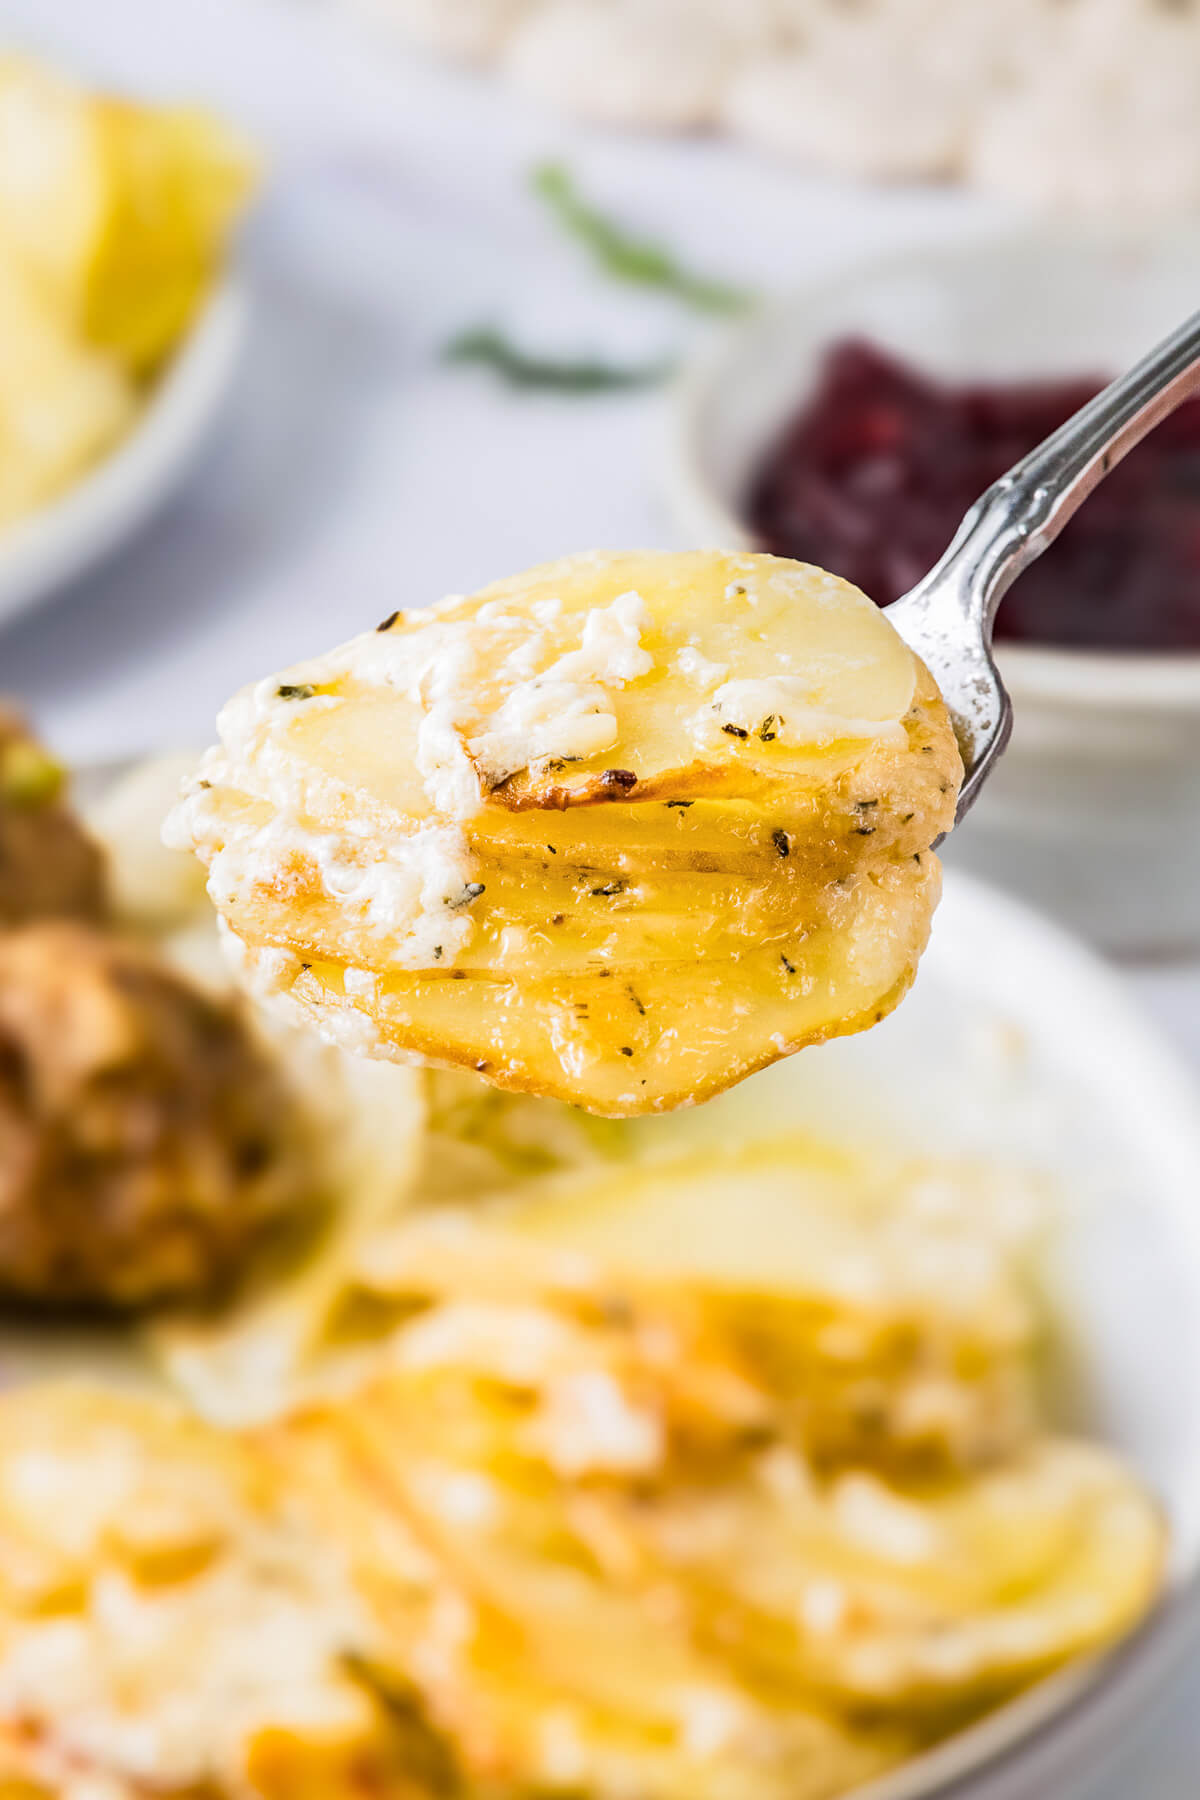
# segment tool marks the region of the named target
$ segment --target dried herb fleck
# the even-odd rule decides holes
[[[721,728],[724,733],[742,741],[747,740],[749,736],[748,730],[738,725],[731,723],[726,723]]]
[[[772,842],[779,856],[787,858],[790,854],[790,839],[786,831],[780,828],[775,830],[772,834]]]
[[[796,966],[790,961],[786,955],[781,954],[781,963],[789,976],[796,974]]]
[[[614,897],[626,891],[627,884],[624,880],[614,879],[607,883],[591,888],[590,892],[593,897]]]
[[[286,700],[308,700],[314,696],[315,688],[310,684],[284,684],[277,687],[276,694],[278,698]]]
[[[444,904],[454,911],[471,903],[485,892],[485,884],[477,882],[468,882],[464,887],[460,895],[452,899],[446,897]]]
[[[399,611],[395,610],[384,619],[376,628],[377,633],[384,633],[390,630],[400,616]]]
[[[778,734],[778,729],[783,722],[778,715],[770,714],[761,722],[758,728],[757,735],[760,740],[765,743],[775,741]]]

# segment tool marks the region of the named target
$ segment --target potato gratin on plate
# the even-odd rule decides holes
[[[909,988],[940,890],[934,843],[952,826],[962,767],[951,724],[932,679],[882,615],[861,592],[813,567],[756,555],[594,553],[564,560],[424,611],[398,613],[337,650],[245,689],[221,714],[220,737],[170,824],[172,844],[196,849],[209,868],[209,889],[259,994],[284,994],[333,1041],[383,1057],[409,1054],[476,1070],[493,1082],[623,1117],[694,1104],[791,1051],[880,1021]]]
[[[871,1090],[871,1127],[821,1140],[797,1121],[807,1063],[766,1072],[703,1110],[623,1121],[488,1085],[475,1074],[365,1060],[253,1017],[234,994],[196,862],[157,841],[179,765],[136,771],[101,794],[83,831],[50,760],[9,717],[0,728],[0,1201],[0,1371],[0,1795],[6,1800],[660,1800],[833,1800],[946,1740],[1074,1659],[1112,1645],[1143,1619],[1161,1589],[1167,1545],[1161,1510],[1116,1454],[1052,1424],[1041,1380],[1051,1323],[1039,1281],[1058,1206],[1050,1179],[1016,1155],[893,1143]],[[892,723],[857,748],[790,750],[787,780],[740,737],[717,745],[700,784],[729,779],[736,796],[697,800],[716,822],[745,809],[731,861],[780,830],[810,884],[821,852],[853,882],[889,872],[841,841],[907,780],[914,674],[899,661],[854,717]],[[581,867],[606,828],[619,855],[644,817],[643,854],[665,875],[698,866],[663,801],[521,808],[523,770],[497,822],[576,824]],[[327,732],[340,718],[363,794],[387,792],[370,747],[411,722],[403,697],[357,692],[345,706],[279,701]],[[638,780],[676,782],[652,708],[640,716]],[[609,765],[598,711],[592,754],[544,776],[582,793]],[[776,798],[815,793],[816,771],[833,771],[829,816]],[[662,635],[627,647],[630,691]],[[505,780],[497,737],[479,765]]]

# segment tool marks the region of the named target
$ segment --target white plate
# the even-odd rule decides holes
[[[1172,1533],[1166,1593],[1150,1624],[1111,1656],[1075,1665],[857,1795],[856,1800],[926,1800],[935,1793],[961,1800],[1070,1800],[1145,1710],[1200,1634],[1200,1099],[1187,1068],[1146,1023],[1109,967],[1041,917],[970,878],[950,872],[930,945],[911,996],[882,1026],[781,1062],[699,1109],[642,1123],[662,1140],[678,1131],[693,1146],[793,1127],[858,1143],[880,1134],[912,1151],[1016,1161],[1046,1175],[1062,1198],[1062,1219],[1044,1270],[1072,1397],[1059,1402],[1058,1423],[1116,1446],[1160,1499]],[[145,1379],[146,1369],[101,1333],[63,1334],[14,1324],[0,1329],[0,1385],[82,1365],[121,1381]],[[107,777],[100,772],[80,783],[84,807],[103,793]]]
[[[205,439],[231,383],[244,333],[248,304],[246,290],[236,276],[227,276],[214,292],[184,342],[161,375],[134,428],[112,452],[59,497],[0,533],[0,623],[32,606],[103,558],[140,527],[178,483]]]

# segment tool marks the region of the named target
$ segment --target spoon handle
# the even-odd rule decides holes
[[[1200,389],[1200,311],[1088,403],[988,489],[968,515],[943,558],[908,599],[927,588],[951,582],[969,602],[969,610],[988,640],[998,604],[1013,581],[1049,546],[1095,487],[1155,426]]]
[[[966,772],[959,803],[959,818],[967,811],[1006,742],[1011,724],[1011,707],[991,654],[992,627],[999,604],[1014,580],[1051,544],[1088,495],[1143,437],[1200,387],[1200,316],[1198,312],[1125,374],[1118,378],[987,490],[966,517],[940,562],[905,596],[889,608],[887,616],[936,677],[958,731]]]

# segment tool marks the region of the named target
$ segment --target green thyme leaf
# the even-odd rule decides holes
[[[552,390],[561,393],[582,394],[641,388],[661,383],[673,372],[669,363],[622,367],[593,360],[554,360],[528,354],[492,328],[480,328],[463,333],[446,346],[445,357],[450,362],[479,364],[490,368],[512,388]]]
[[[664,245],[637,238],[585,201],[568,170],[559,163],[545,163],[534,169],[531,179],[534,192],[546,203],[564,229],[586,246],[606,273],[625,283],[657,288],[702,311],[728,314],[746,310],[755,297],[743,289],[695,274],[684,268]]]

